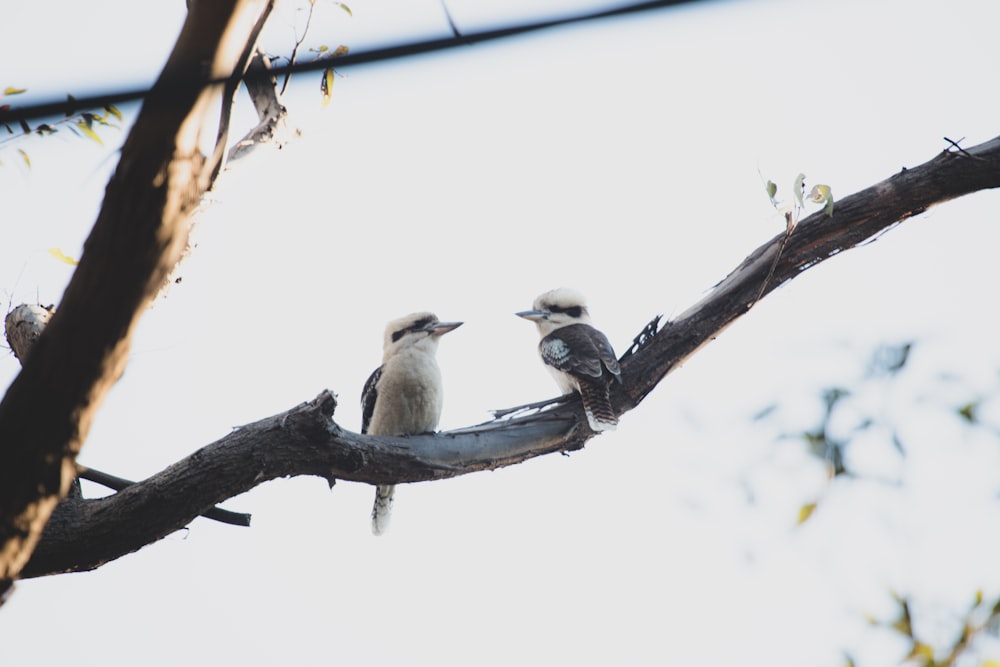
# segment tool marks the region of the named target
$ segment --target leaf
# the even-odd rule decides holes
[[[78,261],[64,254],[62,250],[58,248],[51,248],[47,250],[51,256],[56,259],[64,263],[73,266],[78,266]]]
[[[334,51],[330,57],[338,57],[347,55],[349,52],[349,47],[345,45],[339,45]]]
[[[350,16],[353,17],[353,14],[351,10],[347,5],[343,3],[337,2],[336,4]]]
[[[19,148],[18,151],[24,161],[29,169],[31,168],[31,163],[28,155],[24,150]]]
[[[120,111],[115,105],[109,105],[104,107],[105,110],[112,115],[119,121],[122,121],[123,117]]]
[[[90,125],[86,118],[77,121],[76,126],[84,135],[98,143],[98,144],[103,146],[103,142]]]
[[[769,198],[773,205],[775,202],[775,198],[777,190],[777,185],[772,181],[768,179],[766,186],[766,190]]]
[[[817,506],[817,502],[810,502],[802,505],[799,510],[796,524],[801,525],[807,521],[813,514]]]
[[[957,410],[958,414],[970,424],[976,424],[978,420],[977,411],[979,405],[979,401],[972,401],[962,406]]]
[[[824,211],[828,217],[833,215],[833,200],[831,188],[827,185],[818,184],[813,187],[810,192],[809,199],[814,203],[825,203]]]
[[[793,187],[793,192],[796,200],[800,208],[804,205],[802,197],[805,185],[805,180],[806,176],[804,174],[800,173],[795,180]]]
[[[920,641],[914,641],[911,653],[906,657],[909,659],[918,657],[923,658],[925,662],[924,664],[933,664],[933,656],[934,652],[932,647]]]
[[[11,87],[5,87],[3,94],[6,95],[15,95],[25,93],[28,89],[23,89]]]
[[[30,134],[31,130],[30,125],[23,119],[19,119],[19,123],[22,130],[24,134]]]
[[[333,72],[332,68],[325,68],[321,82],[322,106],[325,108],[330,102],[334,80]]]

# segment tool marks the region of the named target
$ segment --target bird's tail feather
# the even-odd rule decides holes
[[[581,397],[590,428],[595,432],[599,432],[616,429],[618,421],[610,402],[608,384],[599,382],[581,382],[580,391]]]
[[[372,512],[372,531],[374,535],[382,535],[387,531],[390,523],[395,486],[391,485],[377,485],[376,492]]]

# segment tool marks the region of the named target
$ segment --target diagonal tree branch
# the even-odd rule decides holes
[[[672,369],[713,339],[754,304],[759,294],[763,296],[810,268],[842,252],[866,243],[889,229],[937,204],[981,190],[1000,187],[1000,136],[970,149],[944,151],[924,164],[900,172],[868,188],[837,201],[833,217],[818,212],[799,222],[784,248],[769,284],[760,288],[786,235],[782,232],[753,252],[704,298],[662,328],[640,355],[623,363],[624,387],[613,394],[617,409],[625,411],[637,405]]]
[[[213,505],[274,478],[301,475],[379,484],[392,484],[433,480],[512,465],[536,456],[581,448],[592,437],[578,399],[558,400],[551,409],[439,434],[398,438],[363,436],[340,428],[332,419],[337,400],[326,390],[311,402],[241,428],[148,479],[107,498],[92,500],[70,499],[60,505],[22,576],[27,577],[90,569],[138,549],[182,527]],[[962,151],[945,151],[923,165],[902,172],[838,202],[834,216],[818,214],[801,221],[775,264],[774,258],[786,235],[782,232],[753,252],[703,299],[674,320],[657,329],[658,318],[646,327],[622,361],[623,386],[614,388],[612,397],[619,416],[636,406],[672,370],[750,309],[761,293],[766,294],[814,265],[863,243],[936,204],[983,189],[1000,187],[1000,137]],[[772,283],[760,290],[773,265]]]
[[[84,248],[83,256],[53,317],[0,404],[0,490],[0,588],[6,589],[27,562],[52,511],[76,476],[75,460],[101,402],[124,368],[135,324],[179,257],[186,241],[186,219],[202,195],[201,178],[207,164],[197,148],[205,117],[220,89],[217,83],[233,75],[241,50],[266,5],[262,0],[194,1],[176,45],[124,144],[120,163],[109,183],[102,209]]]

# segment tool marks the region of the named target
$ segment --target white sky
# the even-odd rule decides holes
[[[90,573],[24,581],[0,614],[4,664],[27,664],[42,644],[46,662],[78,665],[273,664],[424,665],[763,664],[800,667],[838,665],[846,649],[866,665],[900,662],[904,647],[865,623],[865,615],[891,616],[890,588],[914,597],[926,637],[945,645],[978,586],[997,597],[997,441],[950,419],[947,409],[998,388],[994,298],[997,194],[990,191],[946,204],[800,277],[771,296],[663,383],[621,426],[568,457],[550,456],[497,472],[399,488],[391,533],[376,539],[368,532],[371,487],[306,478],[271,482],[224,504],[254,514],[251,530],[197,520],[185,531]],[[298,76],[286,100],[304,137],[282,151],[236,166],[222,181],[180,285],[143,318],[128,370],[105,404],[81,457],[85,465],[142,479],[244,423],[285,410],[329,387],[340,395],[337,422],[358,429],[360,387],[380,359],[383,323],[418,308],[467,323],[440,346],[446,393],[442,429],[485,421],[488,410],[550,397],[557,390],[535,356],[535,327],[513,316],[543,291],[565,283],[587,293],[595,320],[621,352],[652,315],[681,313],[751,251],[781,229],[760,178],[776,180],[785,196],[799,171],[843,197],[942,151],[944,136],[976,144],[998,134],[996,10],[977,0],[942,3],[765,0],[706,4],[593,23],[341,72],[330,107],[320,110],[318,75]],[[133,85],[156,75],[183,20],[183,2],[22,4],[5,13],[0,84],[32,89],[10,103]],[[10,300],[57,302],[72,270],[48,256],[52,246],[78,257],[125,133],[104,129],[105,148],[67,133],[25,144],[33,165],[27,170],[9,145],[0,146],[4,239],[0,247],[0,283]],[[896,419],[909,455],[901,460],[882,436],[851,449],[857,466],[906,483],[825,482],[820,466],[787,434],[816,425],[822,386],[857,386],[875,344],[917,339],[912,367],[898,385],[867,384],[855,409]],[[328,3],[316,20],[315,43],[353,47],[445,33],[440,3],[353,1],[353,18]],[[511,2],[448,4],[460,27],[508,22],[540,5]],[[271,53],[290,50],[291,19],[278,17],[265,39]],[[794,526],[800,504],[820,497],[820,509],[803,528]],[[752,422],[751,416],[776,401],[781,407],[768,421]],[[6,382],[18,372],[12,355],[0,364]]]

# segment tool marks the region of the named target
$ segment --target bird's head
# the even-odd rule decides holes
[[[580,323],[592,324],[583,294],[574,289],[562,287],[549,291],[537,297],[534,302],[531,310],[518,312],[516,315],[535,322],[542,336],[546,335],[554,330],[567,325]]]
[[[431,312],[416,312],[392,321],[388,323],[384,336],[384,360],[405,349],[416,347],[432,352],[436,349],[439,337],[461,326],[463,322],[442,322]]]

